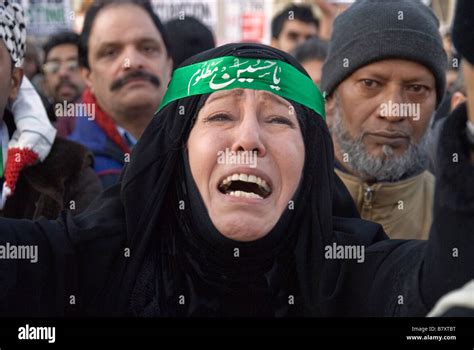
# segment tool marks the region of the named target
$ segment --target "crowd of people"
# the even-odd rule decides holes
[[[44,61],[37,70],[38,58],[31,59],[27,70],[28,43],[23,8],[13,0],[0,1],[0,184],[0,275],[0,316],[128,316],[149,317],[204,316],[400,316],[453,315],[452,308],[474,317],[473,283],[455,293],[474,278],[474,2],[458,0],[451,35],[455,50],[447,49],[436,15],[419,0],[356,0],[350,7],[315,0],[322,16],[316,18],[310,6],[289,5],[273,17],[271,46],[252,43],[237,43],[217,46],[213,33],[196,18],[187,17],[162,24],[148,1],[96,0],[86,12],[82,33],[62,32],[49,37],[43,47]],[[19,255],[20,248],[35,246],[39,255],[35,263]],[[234,156],[221,161],[222,152]]]

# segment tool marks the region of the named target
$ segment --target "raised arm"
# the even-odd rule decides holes
[[[466,129],[466,105],[459,107],[448,119],[440,140],[438,151],[440,155],[440,164],[435,197],[433,222],[422,272],[422,295],[428,304],[432,305],[444,294],[461,286],[474,277],[474,152],[468,148]]]

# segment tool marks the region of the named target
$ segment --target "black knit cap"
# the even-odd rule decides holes
[[[418,0],[358,0],[344,12],[336,18],[330,43],[328,56],[324,64],[321,81],[321,90],[325,92],[325,96],[331,95],[338,85],[358,69],[371,63],[387,59],[404,59],[417,62],[427,67],[435,76],[438,105],[443,97],[446,83],[447,56],[443,48],[442,41],[438,28],[439,24],[438,20],[432,11]]]
[[[470,62],[470,64],[474,65],[474,1],[470,0],[458,0],[457,3],[455,18],[453,27],[452,38],[454,45],[460,54]]]

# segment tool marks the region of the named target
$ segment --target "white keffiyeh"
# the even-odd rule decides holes
[[[26,29],[23,11],[22,7],[20,5],[9,0],[0,0],[0,36],[9,52],[13,62],[17,68],[22,65],[26,46]]]

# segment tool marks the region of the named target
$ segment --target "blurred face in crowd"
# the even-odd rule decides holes
[[[14,68],[13,63],[12,65],[11,57],[2,39],[0,42],[0,109],[0,120],[4,119],[3,118],[4,112],[7,105],[8,101],[12,101],[16,98],[20,84],[22,79],[23,73],[22,69],[18,68]]]
[[[319,87],[321,78],[323,63],[324,65],[324,61],[315,59],[311,59],[303,62],[302,63],[303,68],[307,71],[314,83]]]
[[[23,65],[24,74],[31,80],[40,70],[38,53],[33,43],[28,43],[27,42],[25,55]]]
[[[452,36],[448,33],[443,36],[443,47],[448,57],[453,57],[453,46],[451,37]]]
[[[78,64],[78,47],[73,44],[64,44],[53,47],[49,52],[43,67],[44,73],[44,82],[46,90],[56,103],[68,102],[73,102],[79,98],[85,86],[85,83],[82,76],[81,76]]]
[[[432,114],[436,105],[436,89],[434,75],[424,66],[408,60],[391,59],[373,63],[359,69],[340,84],[327,103],[329,122],[335,143],[336,156],[340,164],[356,175],[368,180],[395,180],[408,173],[416,173],[426,157],[425,134]]]
[[[305,150],[301,131],[294,110],[288,101],[269,92],[244,89],[229,90],[212,93],[200,111],[187,143],[190,167],[194,179],[214,226],[226,237],[239,241],[253,241],[266,235],[276,224],[297,189],[303,169]],[[254,154],[257,158],[254,167],[248,164],[229,164],[218,160],[218,155],[227,150],[244,155]]]
[[[157,109],[166,89],[171,74],[172,62],[168,55],[161,35],[148,13],[140,7],[130,3],[116,5],[111,5],[101,10],[95,19],[90,33],[88,59],[90,70],[84,68],[84,75],[88,84],[102,109],[114,118],[131,115],[140,116],[144,110],[148,111]]]
[[[283,27],[278,38],[272,38],[272,46],[286,52],[291,52],[294,48],[308,39],[317,35],[318,34],[318,30],[315,24],[301,21],[297,20],[287,20],[283,25]]]
[[[458,72],[454,70],[448,70],[446,73],[446,88],[449,92],[450,91],[456,81]]]
[[[467,104],[468,112],[470,120],[474,122],[474,66],[469,63],[470,62],[464,61],[463,64],[463,71],[464,77],[466,84],[467,100]]]

